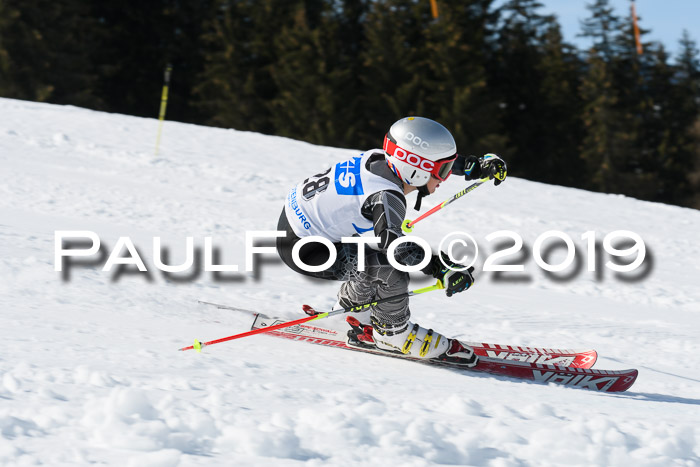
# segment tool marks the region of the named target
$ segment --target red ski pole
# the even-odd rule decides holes
[[[206,346],[267,332],[292,326],[314,320],[320,319],[339,314],[355,311],[360,311],[377,304],[402,298],[420,294],[440,289],[445,289],[443,284],[439,279],[436,284],[431,286],[388,297],[356,306],[336,309],[331,311],[310,316],[291,321],[249,331],[218,339],[206,342],[201,342],[195,339],[194,344],[189,346],[178,349],[182,351],[194,349],[199,352]]]
[[[405,219],[402,225],[402,230],[407,233],[409,233],[413,230],[413,226],[418,222],[435,213],[466,194],[472,191],[484,183],[490,180],[490,177],[485,177],[472,184],[442,203],[434,207],[414,220]]]

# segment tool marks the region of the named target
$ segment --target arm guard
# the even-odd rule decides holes
[[[405,197],[399,192],[387,190],[378,192],[368,198],[364,204],[362,212],[365,217],[373,220],[373,227],[375,236],[380,238],[380,242],[375,248],[385,253],[392,242],[403,235],[401,226],[406,214],[406,204]],[[425,253],[421,247],[414,243],[402,243],[395,251],[396,260],[401,264],[410,266],[418,264],[423,260]]]

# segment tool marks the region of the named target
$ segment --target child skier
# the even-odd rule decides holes
[[[447,129],[435,121],[420,117],[406,117],[394,123],[385,137],[383,149],[375,149],[340,163],[299,183],[289,193],[276,230],[286,231],[286,236],[277,239],[277,250],[285,264],[299,273],[323,279],[344,281],[338,293],[338,305],[348,307],[408,292],[409,274],[391,267],[386,255],[387,249],[392,242],[403,235],[401,227],[406,213],[406,196],[413,191],[418,191],[415,209],[419,209],[422,197],[432,194],[451,173],[470,179],[492,178],[498,186],[506,177],[506,163],[493,153],[481,158],[458,156],[455,140]],[[435,358],[474,366],[478,359],[470,347],[411,322],[408,297],[373,305],[370,310],[370,325],[349,317],[348,345],[401,353],[420,358]],[[337,254],[336,261],[322,272],[309,272],[302,269],[292,260],[292,249],[297,242],[311,235],[324,237],[334,243]],[[442,281],[448,297],[468,289],[474,283],[473,268],[459,272],[460,265],[451,262],[446,254],[433,256],[422,272]],[[318,266],[326,263],[329,258],[328,247],[319,243],[307,243],[299,249],[299,259],[308,266]],[[409,266],[417,265],[423,261],[425,253],[417,244],[408,242],[396,247],[395,258],[398,263]],[[349,237],[372,231],[380,242],[364,250],[365,271],[358,271],[358,244],[341,243],[341,237]]]

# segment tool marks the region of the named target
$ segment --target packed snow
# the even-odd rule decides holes
[[[700,211],[510,178],[502,186],[484,185],[417,225],[414,232],[436,248],[445,234],[456,230],[470,233],[480,245],[479,266],[493,252],[507,248],[485,240],[490,233],[510,229],[523,238],[525,248],[503,260],[525,265],[524,273],[481,273],[473,289],[448,299],[439,291],[411,299],[413,318],[422,325],[463,340],[560,348],[595,348],[600,356],[595,369],[640,369],[637,383],[626,393],[611,394],[497,378],[258,335],[205,348],[202,353],[176,351],[196,339],[209,340],[248,330],[252,321],[249,314],[197,304],[202,299],[289,319],[301,317],[304,302],[323,310],[332,308],[339,283],[308,280],[290,271],[273,254],[263,255],[254,272],[245,272],[245,232],[275,230],[287,191],[296,182],[361,151],[322,147],[275,136],[165,122],[159,155],[154,155],[158,121],[76,108],[0,99],[0,441],[0,465],[306,465],[639,465],[700,465],[700,266]],[[186,238],[192,236],[200,258],[206,236],[213,238],[218,264],[239,264],[240,273],[194,270],[166,275],[154,267],[153,236],[170,252],[165,264],[180,264],[186,259]],[[643,239],[648,254],[638,272],[617,274],[605,266],[604,236],[618,230],[633,231]],[[533,261],[533,245],[539,236],[554,229],[573,238],[579,268],[548,275]],[[101,241],[102,255],[79,258],[62,272],[55,271],[55,231],[94,231]],[[141,274],[134,266],[101,270],[120,237],[129,237],[149,271]],[[454,176],[423,204],[429,208],[461,190],[468,183]],[[600,257],[594,273],[587,268],[587,243],[581,236],[594,230]],[[553,265],[563,260],[566,250],[558,247],[547,260]],[[416,274],[415,288],[431,284]],[[343,326],[343,317],[333,317],[328,324]]]

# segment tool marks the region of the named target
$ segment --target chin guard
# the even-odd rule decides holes
[[[423,196],[424,197],[430,195],[430,193],[428,190],[426,185],[417,188],[418,192],[414,209],[414,210],[419,211],[420,211]]]

